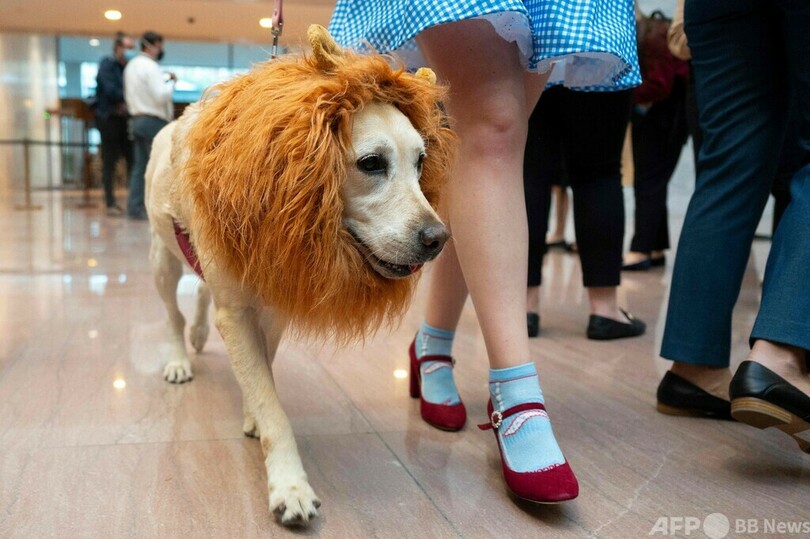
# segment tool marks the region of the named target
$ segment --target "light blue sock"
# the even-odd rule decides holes
[[[517,472],[527,472],[540,471],[564,463],[565,459],[554,437],[550,421],[546,413],[541,410],[526,410],[504,419],[497,432],[501,443],[504,458],[509,468]],[[489,387],[493,409],[502,412],[517,405],[532,402],[544,402],[534,362],[504,369],[490,369],[490,380]]]
[[[437,361],[427,361],[420,364],[421,382],[421,392],[425,401],[436,404],[454,405],[461,402],[453,377],[451,365],[445,362]],[[437,355],[450,356],[455,332],[432,327],[423,322],[416,336],[415,343],[415,350],[417,359],[430,355]]]

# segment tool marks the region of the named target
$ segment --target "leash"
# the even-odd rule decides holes
[[[271,32],[273,36],[271,59],[277,58],[278,41],[283,29],[284,22],[283,21],[283,6],[282,4],[283,0],[274,0],[274,12],[272,18]]]

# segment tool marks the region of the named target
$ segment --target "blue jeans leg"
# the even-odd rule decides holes
[[[692,53],[699,120],[704,136],[699,158],[696,187],[688,208],[676,256],[661,355],[667,359],[722,368],[729,365],[732,311],[738,297],[754,233],[767,200],[776,169],[777,149],[781,146],[787,97],[786,67],[779,13],[772,3],[758,0],[686,0],[685,23]]]
[[[793,177],[790,184],[791,200],[787,206],[775,233],[764,278],[761,307],[751,335],[751,340],[764,339],[810,350],[810,32],[810,3],[805,1],[785,0],[779,4],[784,11],[784,43],[788,62],[790,87],[793,94],[798,134],[799,162],[803,165]]]
[[[144,201],[145,185],[145,170],[150,157],[152,143],[155,136],[167,123],[166,121],[155,117],[142,116],[131,118],[131,130],[133,138],[133,164],[129,181],[129,191],[127,213],[130,217],[138,217],[145,216],[145,205]]]

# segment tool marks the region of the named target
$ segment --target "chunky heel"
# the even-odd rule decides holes
[[[760,429],[775,428],[794,438],[802,451],[810,455],[810,396],[801,391],[780,376],[763,365],[754,361],[747,360],[741,363],[731,382],[729,389],[731,400],[731,415],[739,421]]]
[[[415,362],[415,356],[411,353],[410,364],[410,398],[420,398],[419,378],[419,374],[418,363]]]
[[[450,363],[451,369],[454,362],[450,356],[432,355],[417,359],[415,351],[415,338],[409,349],[410,361],[410,395],[414,398],[420,398],[420,414],[425,422],[439,429],[447,431],[456,431],[461,430],[466,422],[466,409],[462,402],[453,405],[437,404],[426,401],[421,394],[420,363],[424,361],[441,362]]]
[[[803,452],[810,454],[810,422],[803,419],[769,402],[754,397],[745,397],[733,400],[731,404],[731,414],[737,420],[759,429],[775,428],[793,437]]]

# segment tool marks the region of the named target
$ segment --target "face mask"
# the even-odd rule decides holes
[[[125,50],[124,51],[124,58],[127,62],[128,61],[134,58],[138,54],[136,50],[134,49],[127,49]]]

